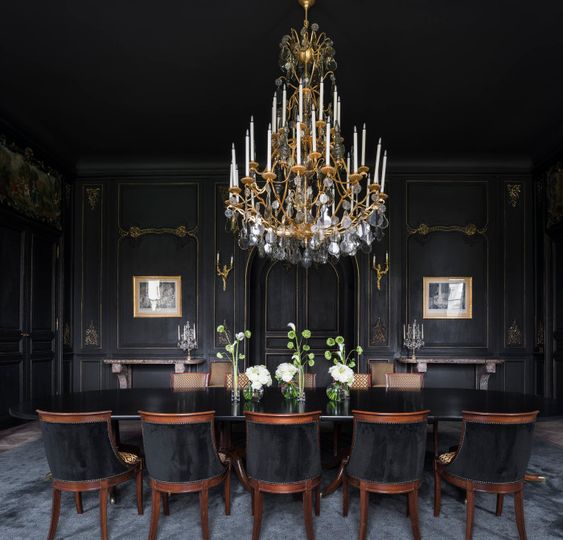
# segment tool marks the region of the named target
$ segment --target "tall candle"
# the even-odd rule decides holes
[[[334,85],[333,98],[333,118],[336,125],[337,119],[337,89],[336,85]]]
[[[233,264],[233,257],[231,254],[230,263],[231,267]]]
[[[180,341],[180,325],[177,325],[177,329],[178,341]]]
[[[381,192],[384,193],[386,172],[387,156],[387,151],[385,151],[384,154],[383,158],[382,171]]]
[[[379,183],[379,167],[381,148],[381,138],[379,138],[376,154],[376,159],[374,175],[374,183]]]
[[[249,132],[247,129],[245,137],[245,176],[247,177],[249,176],[249,172],[250,150],[250,139]]]
[[[325,81],[321,80],[320,85],[319,107],[319,120],[323,120],[324,99],[324,82]]]
[[[366,125],[364,122],[362,132],[362,140],[361,161],[361,166],[365,166],[365,161],[366,141]]]
[[[235,185],[236,187],[239,183],[239,178],[238,165],[235,165],[234,174],[234,179]]]
[[[301,118],[299,115],[297,118],[297,123],[296,130],[297,128],[296,147],[296,161],[299,166],[301,163]]]
[[[253,116],[251,116],[250,125],[250,157],[251,161],[255,161],[255,148],[254,127],[254,121]]]
[[[275,92],[273,97],[272,112],[272,118],[271,123],[274,134],[277,130],[277,125],[276,127],[277,121],[277,97]]]
[[[230,168],[230,187],[234,187],[234,165],[231,161]]]
[[[356,126],[354,126],[353,141],[353,152],[354,168],[354,172],[355,174],[358,170],[358,136]]]
[[[303,117],[303,87],[302,80],[300,80],[299,87],[299,117],[302,121]]]
[[[271,171],[271,150],[272,136],[271,123],[268,128],[267,137],[267,164],[266,169],[267,171]]]
[[[282,117],[281,123],[282,121],[282,126],[280,127],[285,127],[286,122],[286,118],[287,98],[287,93],[286,86],[285,84],[283,88],[282,99]]]
[[[329,118],[328,116],[326,125],[325,142],[325,164],[330,167],[330,116]]]
[[[236,160],[235,145],[233,141],[232,146],[232,162],[235,167],[236,165]]]
[[[421,327],[421,338],[424,339],[424,327],[422,322]]]
[[[403,338],[405,341],[406,337],[406,328],[404,323],[403,325]]]
[[[347,174],[350,174],[350,154],[348,151],[346,163],[347,170]]]
[[[337,104],[337,123],[339,128],[341,128],[341,101],[340,97],[338,97]]]
[[[316,113],[314,105],[312,108],[311,119],[311,127],[312,147],[312,152],[316,152]]]
[[[216,262],[218,266],[220,262],[220,255],[218,251],[217,253]]]

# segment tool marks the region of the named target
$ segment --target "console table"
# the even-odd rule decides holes
[[[496,366],[505,362],[504,360],[496,358],[481,358],[477,357],[469,358],[449,358],[445,357],[431,358],[405,358],[401,357],[398,362],[409,365],[416,365],[416,371],[420,373],[426,373],[428,368],[428,364],[463,365],[473,365],[480,366],[477,370],[476,375],[478,390],[488,390],[488,386],[490,375],[496,372]]]
[[[137,365],[174,365],[175,373],[185,373],[185,365],[198,365],[204,363],[206,359],[196,358],[191,358],[189,361],[185,358],[177,359],[104,359],[104,363],[112,366],[112,373],[116,374],[119,384],[119,389],[124,389],[131,388],[132,372],[132,366]]]

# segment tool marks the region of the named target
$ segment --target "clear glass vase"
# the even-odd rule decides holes
[[[305,385],[304,380],[305,378],[304,367],[300,367],[297,376],[297,395],[296,397],[297,401],[304,402],[306,398],[305,393]]]
[[[240,398],[239,379],[238,366],[238,362],[233,361],[232,365],[233,371],[232,380],[231,401],[236,402],[240,401],[241,397]]]
[[[349,399],[350,393],[349,385],[344,383],[333,381],[326,391],[328,398],[332,401],[339,402],[344,400]]]
[[[263,396],[264,392],[263,387],[259,389],[253,389],[250,384],[245,387],[243,391],[244,399],[247,401],[259,402]]]

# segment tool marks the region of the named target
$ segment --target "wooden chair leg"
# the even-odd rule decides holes
[[[109,491],[107,487],[102,486],[100,490],[99,499],[100,497],[100,516],[101,532],[101,536],[102,540],[107,540],[108,537],[107,532],[107,507],[109,495]]]
[[[360,519],[359,536],[359,540],[365,540],[366,536],[368,516],[369,493],[360,483]]]
[[[344,518],[348,516],[349,506],[349,484],[347,475],[345,473],[342,477],[342,496],[343,514]]]
[[[252,540],[259,540],[260,534],[262,516],[263,508],[263,494],[258,490],[260,489],[255,489],[253,493],[254,497],[254,507],[253,512],[254,518],[253,527]]]
[[[312,490],[307,488],[303,494],[303,501],[304,517],[305,525],[307,540],[314,540],[314,534],[312,516]]]
[[[161,493],[154,488],[152,488],[151,501],[151,517],[149,533],[148,540],[155,540],[156,538],[158,524],[160,513],[160,507]]]
[[[438,420],[433,421],[433,447],[434,457],[437,458],[439,454],[439,429]]]
[[[441,476],[438,469],[437,465],[435,463],[434,468],[434,516],[437,517],[440,515],[441,507]]]
[[[202,540],[209,540],[208,511],[208,489],[206,485],[200,492],[199,496],[200,498],[200,517],[202,533]]]
[[[255,491],[253,488],[251,491],[251,515],[254,516],[255,498]]]
[[[471,486],[469,486],[466,491],[466,498],[467,502],[466,503],[467,509],[466,514],[467,512],[466,523],[466,537],[465,535],[466,540],[471,540],[472,536],[472,530],[474,515],[474,492]]]
[[[82,497],[81,492],[75,492],[74,495],[76,510],[78,514],[82,514],[83,512]]]
[[[169,516],[170,512],[169,507],[169,493],[163,492],[162,491],[161,495],[163,510],[164,515]]]
[[[52,510],[50,527],[48,535],[48,540],[52,540],[55,538],[60,512],[61,491],[53,487],[52,502]]]
[[[315,489],[315,514],[317,517],[320,516],[320,483]]]
[[[136,489],[136,493],[137,507],[138,515],[144,515],[143,498],[143,476],[142,469],[140,466],[136,473],[135,477]]]
[[[503,507],[504,495],[502,494],[497,494],[496,511],[496,516],[500,516],[502,515]]]
[[[225,480],[224,490],[225,508],[225,515],[230,515],[231,511],[231,468],[229,464]]]
[[[412,531],[414,540],[420,540],[421,537],[420,532],[419,524],[418,505],[418,490],[414,490],[408,494],[409,510]]]
[[[527,538],[525,527],[524,511],[523,496],[523,489],[522,489],[514,494],[515,498],[515,509],[516,521],[520,540],[526,540]]]
[[[409,494],[407,494],[406,503],[406,517],[409,517],[410,515],[410,501]]]

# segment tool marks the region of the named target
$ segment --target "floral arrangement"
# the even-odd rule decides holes
[[[245,373],[251,383],[244,388],[243,393],[246,400],[259,400],[263,393],[263,386],[271,387],[272,383],[272,379],[270,373],[265,365],[257,365],[246,368]]]
[[[289,330],[287,335],[288,339],[287,347],[292,353],[292,363],[284,363],[279,365],[276,371],[275,376],[281,386],[284,397],[289,398],[294,398],[301,400],[305,400],[304,385],[304,375],[306,366],[312,367],[315,362],[315,355],[310,350],[310,346],[307,341],[311,338],[311,330],[305,329],[299,333],[294,323],[288,323]]]
[[[334,349],[326,350],[324,354],[326,359],[334,363],[328,370],[334,382],[327,389],[327,395],[330,400],[338,400],[343,399],[349,396],[349,388],[354,380],[354,374],[353,369],[356,365],[353,355],[357,354],[358,358],[364,352],[361,346],[354,347],[347,355],[345,341],[341,335],[334,338],[328,338],[326,344],[330,347],[335,347]]]
[[[251,339],[251,333],[248,329],[234,334],[233,338],[224,325],[219,325],[217,328],[217,333],[223,335],[226,342],[225,349],[226,355],[230,360],[232,364],[233,374],[233,384],[232,399],[239,402],[240,398],[238,377],[239,373],[239,360],[244,360],[246,356],[239,351],[241,345],[245,339]],[[225,357],[222,352],[217,352],[216,357],[220,359]]]

